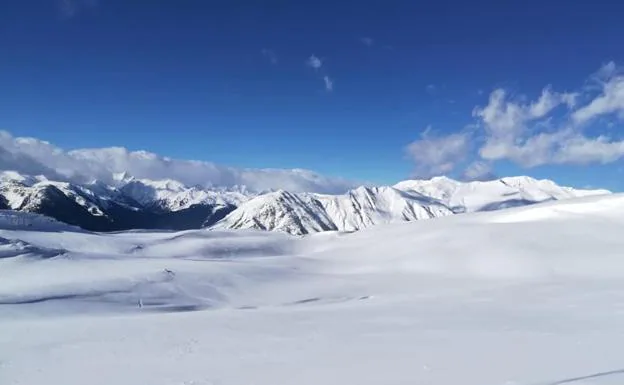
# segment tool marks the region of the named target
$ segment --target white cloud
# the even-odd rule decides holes
[[[605,136],[599,136],[595,138],[588,138],[582,135],[575,135],[560,144],[560,148],[555,153],[553,157],[555,163],[564,164],[578,164],[583,165],[593,163],[600,163],[604,164],[611,163],[620,159],[624,156],[624,141],[613,141]]]
[[[317,72],[317,76],[323,81],[324,87],[327,92],[332,92],[334,87],[334,81],[329,75],[323,66],[324,64],[322,60],[318,57],[314,55],[311,55],[306,62],[306,65],[312,68]]]
[[[624,77],[614,63],[608,62],[591,79],[599,88],[585,86],[580,92],[556,92],[548,85],[535,100],[527,100],[521,96],[512,97],[504,89],[497,89],[492,92],[486,105],[476,107],[472,114],[476,121],[473,132],[462,132],[440,137],[430,137],[426,131],[421,138],[408,146],[408,152],[419,168],[420,173],[439,174],[450,172],[465,158],[474,160],[463,172],[464,179],[476,179],[489,178],[495,161],[507,160],[526,168],[549,164],[572,165],[604,164],[614,162],[624,158],[624,140],[606,135],[614,117],[624,121]],[[594,136],[585,132],[589,123],[595,123],[591,127]],[[476,154],[469,151],[472,142],[477,150]]]
[[[127,172],[137,178],[158,180],[165,179],[175,179],[187,185],[230,187],[237,185],[246,185],[249,189],[260,191],[280,188],[295,191],[312,191],[330,193],[343,192],[349,188],[354,187],[354,183],[340,178],[327,177],[308,170],[294,169],[265,169],[237,168],[220,165],[209,162],[173,159],[142,151],[132,151],[119,147],[65,151],[47,142],[32,138],[15,138],[7,132],[0,131],[0,170],[11,170],[30,175],[44,175],[53,180],[66,180],[83,183],[98,179],[108,183],[113,183],[113,173]]]
[[[536,134],[514,144],[508,144],[496,159],[507,159],[525,167],[532,167],[552,163],[555,153],[559,151],[558,146],[568,140],[570,133],[566,130],[551,132],[544,132]]]
[[[320,69],[322,67],[323,63],[321,59],[314,55],[311,55],[306,62],[307,65],[312,68],[316,70]]]
[[[496,179],[495,175],[493,172],[491,163],[480,161],[475,161],[468,166],[464,171],[462,177],[463,180],[472,181],[484,181]]]
[[[370,46],[374,45],[375,42],[373,38],[367,37],[362,37],[360,40],[363,44],[370,47]]]
[[[594,75],[595,79],[599,81],[606,80],[604,79],[609,79],[615,76],[617,72],[617,65],[612,61],[605,63]]]
[[[479,155],[484,159],[492,161],[504,159],[509,159],[525,165],[541,164],[541,157],[534,159],[535,155],[542,155],[549,135],[531,137],[532,132],[527,125],[532,124],[545,124],[544,118],[548,116],[555,108],[561,105],[565,105],[569,108],[573,108],[578,95],[571,93],[555,93],[547,86],[536,101],[529,103],[523,103],[508,100],[506,92],[502,89],[497,89],[491,93],[488,104],[484,108],[478,107],[473,111],[473,116],[479,119],[485,133],[485,144],[479,149]],[[531,149],[537,152],[533,155]]]
[[[429,127],[421,134],[421,138],[409,144],[406,148],[407,153],[416,166],[416,176],[423,177],[434,176],[451,172],[465,157],[469,148],[469,135],[466,133],[457,133],[445,136],[435,136],[431,135],[431,127]]]
[[[562,104],[566,104],[570,108],[574,108],[578,94],[572,93],[556,93],[552,92],[550,87],[548,87],[543,90],[541,95],[537,101],[531,104],[528,108],[528,113],[529,117],[534,119],[543,117],[550,113],[553,109]]]
[[[601,94],[585,106],[575,111],[572,116],[573,121],[577,124],[584,124],[604,115],[617,114],[621,117],[624,112],[624,76],[615,76],[606,80],[603,85]],[[608,72],[613,70],[604,70]]]
[[[473,112],[473,116],[480,118],[486,133],[486,145],[480,149],[480,155],[485,159],[494,160],[503,158],[507,156],[507,148],[515,142],[515,138],[522,134],[526,118],[526,114],[521,106],[513,103],[507,103],[505,91],[501,89],[497,89],[491,93],[488,105],[483,108],[476,108]]]
[[[606,136],[589,137],[582,131],[583,125],[605,115],[619,114],[620,119],[624,113],[624,77],[617,75],[615,63],[608,63],[599,70],[595,76],[601,79],[602,88],[599,94],[591,99],[591,95],[577,93],[557,93],[546,87],[536,101],[525,103],[510,100],[503,89],[493,91],[487,104],[484,108],[477,107],[473,113],[484,130],[484,143],[479,150],[479,155],[483,160],[494,161],[506,159],[525,167],[533,167],[546,164],[572,164],[609,163],[624,157],[624,142],[610,139]],[[552,124],[554,109],[561,105],[566,105],[569,112]],[[590,98],[588,103],[578,107],[578,101],[581,97]]]
[[[328,76],[324,76],[323,79],[325,86],[326,91],[330,92],[333,91],[333,80]]]
[[[267,59],[268,59],[271,64],[275,64],[274,65],[278,63],[278,59],[276,53],[272,50],[264,48],[264,49],[261,50],[262,55]]]
[[[498,156],[490,158],[499,159],[507,159],[524,167],[534,167],[549,164],[587,165],[593,163],[610,163],[624,157],[624,141],[612,141],[603,135],[593,138],[588,137],[570,128],[565,128],[552,132],[544,132],[535,134],[516,144],[500,145],[496,147],[489,147],[490,155],[497,151]]]

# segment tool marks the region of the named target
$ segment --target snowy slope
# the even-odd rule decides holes
[[[259,196],[243,204],[215,225],[214,229],[255,229],[280,231],[298,235],[330,230],[354,231],[377,224],[433,218],[453,214],[448,208],[419,194],[400,191],[390,187],[360,187],[343,195],[297,194],[280,191]]]
[[[538,180],[525,176],[508,177],[490,181],[461,182],[445,177],[435,177],[429,180],[408,180],[397,183],[394,187],[404,191],[414,191],[438,200],[457,212],[489,211],[507,207],[521,206],[544,201],[566,199],[585,196],[610,194],[608,190],[583,190],[560,186],[549,180]]]
[[[105,231],[141,228],[181,229],[199,228],[205,223],[211,224],[219,220],[236,207],[241,200],[247,199],[244,192],[201,189],[197,187],[187,187],[176,181],[161,181],[137,180],[125,174],[117,176],[116,183],[120,188],[115,187],[96,180],[81,185],[65,182],[51,181],[39,176],[29,176],[10,171],[0,172],[0,208],[39,213],[91,230]]]
[[[414,192],[405,192],[389,187],[360,187],[345,194],[336,196],[326,195],[318,197],[326,212],[330,215],[338,230],[345,231],[354,231],[379,224],[435,218],[453,214],[450,210],[427,197]]]
[[[615,385],[624,381],[620,352],[624,341],[624,266],[622,229],[624,225],[624,194],[545,203],[502,211],[449,216],[436,220],[375,226],[352,234],[324,233],[302,238],[267,232],[241,231],[131,232],[110,234],[0,230],[0,277],[0,376],[2,384],[127,385],[343,384],[520,385],[598,384]]]
[[[244,203],[211,228],[216,229],[245,229],[276,230],[298,235],[322,231],[337,230],[336,226],[324,208],[318,197],[312,194],[301,193],[297,194],[279,190],[279,191],[265,194],[254,198]]]
[[[504,178],[496,181],[463,183],[442,177],[424,181],[403,181],[392,187],[361,187],[339,195],[303,193],[281,190],[253,198],[255,194],[244,187],[226,188],[209,188],[185,185],[173,179],[153,180],[135,178],[126,172],[113,175],[114,185],[95,180],[81,184],[49,180],[42,176],[30,176],[11,171],[0,172],[0,209],[10,209],[43,214],[61,221],[96,231],[110,231],[141,228],[188,229],[213,226],[217,229],[252,229],[275,230],[299,235],[328,230],[354,231],[378,224],[434,218],[460,212],[484,211],[588,195],[607,194],[606,190],[579,190],[558,186],[554,182],[523,177]]]
[[[40,207],[51,192],[61,194],[81,206],[90,213],[95,216],[104,216],[104,208],[108,199],[104,196],[100,196],[87,189],[78,186],[63,182],[46,181],[37,182],[30,184],[31,180],[26,180],[23,182],[16,182],[10,181],[0,184],[0,192],[6,199],[10,208],[14,210],[35,211]]]
[[[328,230],[355,231],[378,224],[435,218],[456,213],[479,211],[488,211],[517,206],[522,206],[550,200],[558,200],[591,195],[610,194],[605,190],[580,190],[559,186],[548,180],[537,180],[527,177],[513,177],[487,182],[475,182],[463,183],[444,177],[437,177],[430,180],[413,180],[401,182],[392,187],[361,187],[340,195],[274,193],[263,195],[244,203],[213,227],[219,229],[256,229],[281,231],[299,235]]]

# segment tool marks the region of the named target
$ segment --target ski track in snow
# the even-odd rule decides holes
[[[582,198],[493,212],[460,215],[410,223],[381,225],[350,234],[331,232],[302,237],[254,231],[214,231],[89,233],[35,216],[24,219],[37,225],[15,228],[15,221],[0,215],[0,384],[44,385],[325,384],[542,385],[624,384],[624,253],[624,195]]]

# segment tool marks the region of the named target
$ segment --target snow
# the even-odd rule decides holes
[[[52,212],[49,207],[76,204],[83,207],[88,216],[105,218],[111,223],[124,223],[126,229],[132,226],[146,226],[143,221],[126,221],[125,213],[168,213],[183,211],[183,215],[197,213],[206,208],[211,208],[216,215],[203,219],[192,219],[194,223],[179,228],[197,227],[203,222],[215,229],[256,229],[278,231],[299,235],[323,231],[355,231],[376,225],[435,218],[464,212],[489,211],[547,201],[586,196],[611,194],[605,190],[581,190],[560,186],[549,180],[538,180],[524,176],[504,178],[492,181],[463,183],[444,177],[438,177],[427,180],[412,180],[400,182],[394,186],[362,186],[337,195],[280,190],[264,193],[248,190],[245,186],[215,187],[190,186],[174,179],[151,180],[135,178],[127,172],[115,173],[113,186],[100,179],[91,179],[88,183],[78,184],[61,181],[49,180],[42,176],[31,176],[12,171],[0,172],[0,198],[10,209],[46,213],[66,220],[67,216]],[[90,229],[107,229],[95,226],[84,216],[78,224]],[[141,159],[153,159],[149,153],[140,153]],[[230,213],[218,223],[213,222]],[[293,170],[304,175],[305,170]],[[113,151],[123,153],[123,148]]]
[[[549,180],[538,180],[525,176],[508,177],[490,181],[461,182],[445,177],[435,177],[429,180],[408,180],[397,183],[394,187],[400,190],[417,192],[438,200],[458,212],[490,211],[502,208],[518,206],[551,200],[559,200],[585,196],[610,194],[609,190],[583,190],[560,186]]]
[[[605,190],[579,190],[567,187],[562,187],[549,180],[538,180],[525,176],[505,178],[487,182],[473,182],[463,183],[444,177],[436,177],[429,180],[411,180],[401,182],[392,187],[385,186],[375,187],[360,187],[340,195],[293,193],[282,191],[261,195],[244,203],[213,227],[217,229],[255,229],[280,231],[298,235],[330,230],[349,231],[356,231],[375,225],[435,218],[464,212],[489,211],[510,207],[527,205],[545,201],[566,199],[585,196],[611,194]]]
[[[378,224],[433,218],[453,214],[447,207],[417,193],[404,192],[388,187],[361,187],[342,195],[330,195],[303,193],[292,193],[281,190],[277,192],[262,195],[244,203],[218,223],[213,226],[214,229],[254,229],[278,231],[299,235],[329,230],[354,231]]]
[[[65,182],[49,181],[50,180],[34,181],[25,179],[24,182],[18,181],[8,181],[0,185],[0,192],[5,198],[10,208],[16,210],[35,211],[42,201],[46,196],[46,189],[51,187],[59,190],[62,194],[71,199],[95,216],[104,216],[102,209],[97,205],[104,204],[107,199],[114,199],[111,191],[108,191],[97,184],[90,187],[97,187],[98,194],[97,195],[90,189]]]
[[[27,185],[31,185],[46,180],[45,176],[38,175],[40,176],[31,176],[23,175],[17,172],[8,170],[0,171],[0,182],[16,182],[21,183]]]
[[[326,232],[299,238],[274,232],[248,231],[123,232],[111,234],[93,234],[56,226],[46,229],[12,228],[8,212],[0,213],[0,380],[2,384],[124,385],[239,384],[361,384],[504,385],[621,384],[624,378],[620,352],[624,342],[624,237],[624,194],[578,198],[498,211],[449,216],[423,221],[380,225],[352,233]]]
[[[330,213],[339,230],[344,231],[354,231],[379,224],[434,218],[453,214],[448,208],[420,194],[400,191],[390,187],[360,187],[342,196],[324,196],[320,198],[326,209]]]
[[[23,212],[19,212],[11,210],[0,210],[0,229],[9,230],[51,231],[65,231],[82,232],[79,228],[54,220],[56,219],[33,213]]]

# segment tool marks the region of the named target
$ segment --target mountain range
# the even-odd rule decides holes
[[[188,186],[176,180],[160,180],[138,179],[126,173],[115,174],[110,183],[95,180],[84,184],[50,180],[43,176],[33,176],[11,171],[0,172],[0,209],[6,209],[41,214],[65,223],[93,231],[116,231],[132,229],[155,229],[180,230],[201,228],[226,229],[253,229],[277,231],[300,235],[323,231],[356,231],[376,224],[427,219],[467,212],[486,211],[547,201],[611,193],[606,190],[582,190],[559,186],[550,180],[538,180],[528,177],[511,177],[483,182],[460,182],[444,177],[437,177],[427,180],[405,180],[393,186],[359,187],[340,194],[323,194],[282,190],[272,191],[252,191],[243,186],[223,188],[208,188],[200,186]]]

